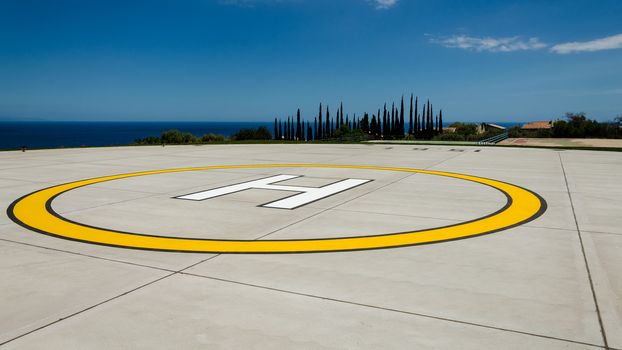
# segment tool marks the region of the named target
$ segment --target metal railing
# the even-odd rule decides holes
[[[504,133],[487,138],[479,141],[478,144],[481,145],[493,145],[508,138],[508,132],[504,132]]]

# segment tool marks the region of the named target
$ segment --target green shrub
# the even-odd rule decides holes
[[[215,142],[223,142],[225,141],[225,137],[223,135],[219,134],[209,133],[210,134],[206,134],[201,137],[200,141],[204,143]]]
[[[231,137],[234,141],[251,140],[272,140],[272,135],[266,127],[262,126],[255,129],[253,128],[245,128],[241,129]]]
[[[477,124],[471,123],[467,123],[455,122],[450,125],[450,127],[452,127],[456,128],[455,130],[455,134],[464,135],[464,136],[469,135],[476,135],[477,133]]]
[[[600,123],[595,120],[587,119],[584,113],[566,113],[565,120],[558,120],[553,123],[552,130],[552,137],[558,137],[583,138],[587,137],[598,138],[618,138],[622,137],[622,130],[620,127],[619,122],[608,122]]]
[[[161,141],[159,137],[155,137],[152,136],[141,139],[136,139],[134,142],[134,144],[143,145],[150,145],[161,144]]]
[[[163,132],[160,137],[162,143],[169,144],[183,144],[196,143],[196,138],[192,133],[182,132],[176,129],[174,129]]]

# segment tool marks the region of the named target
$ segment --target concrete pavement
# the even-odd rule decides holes
[[[248,164],[303,163],[402,167],[460,173],[507,182],[533,191],[546,200],[546,213],[532,221],[487,235],[442,243],[373,250],[300,254],[233,254],[150,251],[97,245],[47,236],[17,225],[6,215],[0,218],[0,342],[3,348],[89,349],[108,348],[356,348],[575,349],[622,348],[622,185],[622,153],[560,150],[397,145],[300,145],[236,145],[94,148],[0,153],[0,201],[5,208],[17,198],[47,187],[101,176],[174,168]],[[121,231],[169,237],[235,240],[297,240],[375,235],[456,225],[490,215],[504,206],[508,199],[496,189],[470,181],[418,173],[346,168],[278,167],[270,168],[234,168],[148,175],[92,184],[63,193],[52,202],[52,209],[64,218],[80,224]],[[292,192],[252,189],[202,201],[179,200],[174,197],[282,174],[303,175],[281,183],[287,186],[319,187],[348,178],[374,180],[292,210],[268,208],[259,205],[290,196]]]

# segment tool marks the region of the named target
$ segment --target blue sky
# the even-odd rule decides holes
[[[544,1],[346,0],[342,1],[294,0],[81,1],[0,0],[0,119],[99,120],[264,120],[291,115],[300,107],[304,116],[315,116],[319,101],[336,107],[341,100],[347,112],[375,111],[384,102],[397,101],[402,94],[414,93],[422,98],[430,98],[448,121],[520,121],[557,118],[569,111],[583,111],[593,118],[606,121],[622,113],[622,1]]]

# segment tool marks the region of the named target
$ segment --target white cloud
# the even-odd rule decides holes
[[[580,52],[588,52],[605,50],[616,49],[622,48],[622,34],[615,35],[590,41],[582,42],[571,42],[554,45],[551,49],[551,51],[560,54],[566,54]]]
[[[392,7],[396,5],[398,1],[399,0],[374,0],[371,2],[373,2],[377,10],[378,9],[387,9]]]
[[[518,36],[497,38],[487,37],[480,38],[463,35],[453,35],[455,36],[444,38],[433,38],[429,41],[450,48],[457,48],[476,51],[480,52],[484,51],[493,52],[508,52],[526,50],[534,50],[541,49],[548,46],[537,38],[533,37],[526,40]]]

